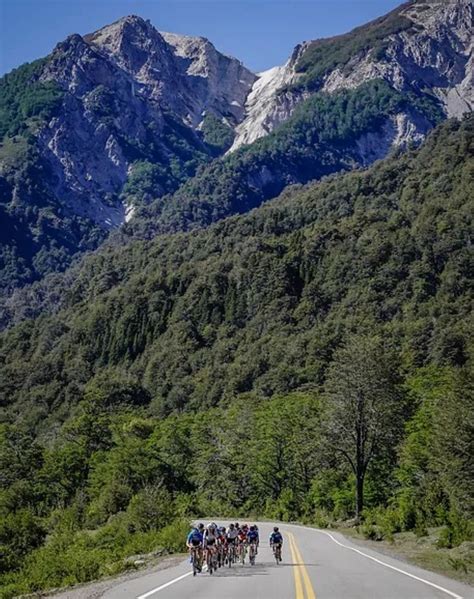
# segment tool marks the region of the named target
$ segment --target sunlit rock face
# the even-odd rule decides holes
[[[95,222],[105,228],[114,228],[130,218],[131,206],[124,206],[119,196],[135,157],[132,149],[152,143],[162,147],[163,155],[172,155],[164,131],[168,119],[181,124],[199,147],[198,130],[205,115],[210,112],[233,128],[243,119],[245,101],[256,77],[237,60],[219,53],[207,39],[158,32],[148,21],[135,16],[128,16],[87,36],[72,35],[57,46],[42,71],[40,79],[56,81],[66,92],[61,110],[38,135],[43,154],[51,168],[54,191],[68,209]]]
[[[409,90],[419,94],[429,93],[439,99],[447,117],[458,116],[471,111],[474,105],[473,15],[474,11],[472,0],[409,1],[391,14],[411,22],[411,26],[399,32],[388,35],[385,41],[385,50],[382,57],[369,46],[366,50],[355,54],[344,67],[336,67],[325,74],[320,89],[329,93],[348,88],[354,88],[372,79],[383,79],[400,91]],[[306,42],[295,48],[292,56],[284,66],[271,69],[260,74],[247,98],[245,119],[237,126],[235,139],[231,150],[252,142],[272,131],[277,126],[289,118],[296,106],[309,96],[309,92],[302,89],[292,89],[292,85],[304,76],[298,70],[299,61],[311,44]],[[410,113],[397,117],[393,133],[393,144],[399,145],[418,140],[426,134],[426,123],[415,123]]]

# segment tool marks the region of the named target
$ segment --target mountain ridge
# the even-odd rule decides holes
[[[467,49],[466,36],[472,29],[472,0],[457,0],[444,6],[434,2],[405,4],[394,12],[344,35],[297,45],[286,65],[256,77],[237,60],[220,54],[207,39],[160,32],[143,18],[131,15],[84,36],[74,34],[58,45],[50,57],[5,76],[0,84],[5,100],[0,107],[0,124],[7,133],[0,145],[0,209],[3,221],[13,223],[0,246],[0,287],[6,294],[49,273],[64,270],[75,256],[98,247],[111,232],[138,218],[138,224],[149,206],[166,202],[168,212],[180,197],[186,200],[171,219],[187,228],[204,224],[201,208],[182,216],[192,198],[186,197],[186,182],[193,178],[196,186],[206,183],[220,167],[211,166],[224,155],[236,168],[235,177],[249,180],[239,192],[243,200],[238,204],[227,194],[214,212],[220,217],[242,211],[281,192],[283,184],[306,182],[328,172],[322,165],[334,164],[333,170],[370,164],[395,148],[420,143],[439,119],[448,116],[450,106],[458,106],[460,112],[471,109],[472,81],[462,75],[472,63],[472,45]],[[259,156],[262,163],[272,160],[272,151],[252,142],[244,160],[238,150],[248,141],[260,141],[279,131],[298,110],[322,110],[316,99],[327,93],[337,103],[341,93],[357,94],[363,85],[384,80],[390,88],[408,99],[396,114],[380,115],[378,132],[374,121],[341,164],[336,138],[319,155],[313,150],[317,135],[310,122],[324,123],[324,115],[314,113],[307,121],[312,133],[279,162],[280,172],[263,167],[257,172],[249,156]],[[427,26],[414,25],[414,13],[423,5]],[[210,163],[207,176],[201,177],[202,167]],[[397,19],[403,13],[402,26]]]
[[[255,101],[251,91],[248,103],[248,113],[245,120],[237,127],[237,136],[232,147],[233,151],[244,144],[252,142],[271,131],[290,116],[297,105],[306,99],[315,88],[315,83],[306,75],[315,59],[310,55],[319,47],[329,47],[336,42],[335,52],[346,61],[342,68],[337,65],[318,75],[317,89],[330,92],[355,87],[368,80],[376,78],[384,79],[399,90],[412,87],[413,83],[422,87],[425,77],[422,67],[429,64],[429,52],[440,52],[439,68],[449,68],[449,60],[457,60],[458,66],[462,63],[462,55],[466,56],[463,79],[459,82],[456,77],[440,83],[439,97],[445,103],[447,116],[460,116],[463,112],[472,111],[474,104],[474,92],[472,46],[472,34],[474,11],[472,0],[454,0],[450,2],[431,1],[423,2],[412,0],[396,8],[388,14],[345,34],[299,44],[286,64],[266,71],[261,76],[270,80],[267,84],[272,90],[268,97]],[[345,53],[344,46],[348,47],[354,34],[364,34],[368,28],[381,31],[379,36],[371,32],[375,39],[384,43],[383,52],[367,52],[367,48],[355,47],[356,55]],[[406,65],[396,60],[400,55],[399,45],[409,45],[410,37],[405,31],[414,25],[421,28],[417,40],[415,35],[412,52],[404,57]],[[443,37],[450,38],[457,51],[446,57],[442,55]],[[415,68],[418,68],[418,81],[409,80]],[[394,18],[401,17],[407,21],[402,26]],[[449,89],[448,97],[443,97],[443,86]],[[254,85],[256,93],[260,84],[258,79]],[[459,84],[462,94],[453,83]],[[356,56],[363,50],[362,57]],[[433,47],[428,46],[432,39]]]

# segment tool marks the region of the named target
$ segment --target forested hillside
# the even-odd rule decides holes
[[[324,179],[319,184],[289,189],[281,198],[243,216],[230,218],[205,230],[162,237],[105,250],[86,259],[68,295],[68,304],[59,313],[25,322],[3,333],[0,339],[2,421],[0,439],[0,533],[3,597],[50,586],[79,582],[123,569],[126,554],[178,547],[166,523],[181,531],[186,516],[217,511],[253,513],[281,519],[301,519],[324,526],[335,519],[364,516],[362,530],[369,537],[390,537],[399,530],[415,530],[422,537],[429,526],[441,527],[437,546],[451,548],[471,539],[474,478],[471,467],[473,408],[470,352],[472,195],[474,118],[442,124],[420,150],[390,157],[370,169]],[[354,490],[362,472],[351,468],[352,448],[345,433],[357,422],[343,390],[360,389],[373,399],[378,419],[356,507]]]
[[[376,80],[349,91],[342,91],[334,94],[318,93],[303,103],[289,120],[272,134],[203,168],[174,194],[150,202],[150,198],[158,196],[156,172],[158,168],[146,163],[140,163],[130,177],[124,189],[124,196],[131,198],[136,206],[140,206],[133,219],[116,233],[112,242],[126,244],[135,239],[148,239],[158,234],[201,228],[233,214],[244,213],[276,196],[288,185],[315,180],[332,173],[367,165],[386,154],[392,141],[394,122],[401,112],[408,111],[429,129],[444,118],[436,100],[416,98],[413,94],[397,92],[383,81]],[[49,277],[43,282],[0,301],[0,328],[16,321],[55,309],[66,300],[67,290],[78,272],[75,267],[63,277]]]
[[[134,374],[149,393],[156,413],[209,406],[235,394],[253,390],[267,395],[321,382],[333,350],[348,331],[382,327],[411,364],[439,363],[461,365],[467,360],[470,258],[467,244],[471,231],[472,132],[473,120],[470,116],[460,125],[455,120],[439,129],[419,152],[412,152],[380,162],[373,169],[330,178],[313,187],[289,189],[281,198],[246,216],[225,220],[204,231],[162,237],[117,248],[110,247],[85,261],[67,292],[67,307],[56,315],[25,322],[2,335],[2,406],[18,408],[31,423],[43,422],[67,405],[66,413],[80,399],[83,383],[103,368],[118,366]]]
[[[315,180],[332,173],[367,165],[387,154],[393,141],[394,122],[398,114],[408,110],[426,131],[443,120],[443,113],[436,99],[420,98],[408,92],[398,92],[381,80],[373,80],[353,90],[344,90],[331,95],[321,92],[314,95],[300,105],[291,118],[269,135],[203,168],[171,197],[165,197],[145,206],[124,229],[126,235],[150,237],[158,233],[191,229],[204,226],[233,214],[243,213],[278,195],[287,185]]]

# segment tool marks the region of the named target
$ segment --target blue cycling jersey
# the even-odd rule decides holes
[[[283,538],[280,532],[273,532],[270,537],[270,543],[274,544],[272,543],[280,544],[283,542]]]
[[[258,540],[259,536],[259,535],[258,531],[249,531],[247,535],[248,540],[250,541],[254,541]]]
[[[189,543],[193,541],[197,542],[198,540],[201,544],[203,541],[203,534],[197,529],[192,529],[188,535],[187,539],[187,543]]]

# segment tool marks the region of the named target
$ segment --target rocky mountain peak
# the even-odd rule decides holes
[[[161,76],[168,76],[170,64],[172,60],[169,47],[158,31],[149,22],[135,15],[130,15],[102,28],[94,33],[87,35],[85,39],[90,44],[98,48],[117,64],[126,71],[140,76],[143,68],[146,72],[146,66],[158,69]]]
[[[221,54],[207,39],[160,32],[148,21],[136,15],[130,15],[85,36],[74,34],[58,44],[41,68],[38,78],[43,82],[58,84],[63,93],[62,105],[53,118],[36,132],[41,154],[51,173],[49,192],[59,199],[66,212],[90,219],[102,228],[107,229],[121,225],[130,213],[130,206],[122,204],[120,194],[132,171],[134,163],[144,159],[162,164],[164,174],[170,160],[180,154],[179,160],[192,162],[193,152],[198,152],[201,159],[214,151],[204,145],[203,134],[197,132],[209,112],[231,129],[244,117],[244,103],[256,77],[237,60]],[[169,189],[159,184],[155,185],[155,194],[169,192],[178,181],[163,174],[161,179],[172,182]],[[181,137],[186,140],[179,147],[174,140]]]
[[[245,119],[237,127],[237,134],[231,150],[252,142],[270,132],[290,117],[296,106],[316,91],[334,92],[343,89],[353,89],[368,81],[381,78],[397,90],[412,91],[418,94],[426,93],[437,98],[447,116],[459,116],[474,108],[474,69],[473,46],[474,0],[410,0],[386,15],[348,33],[330,38],[305,42],[296,47],[286,64],[261,73],[247,99]]]

